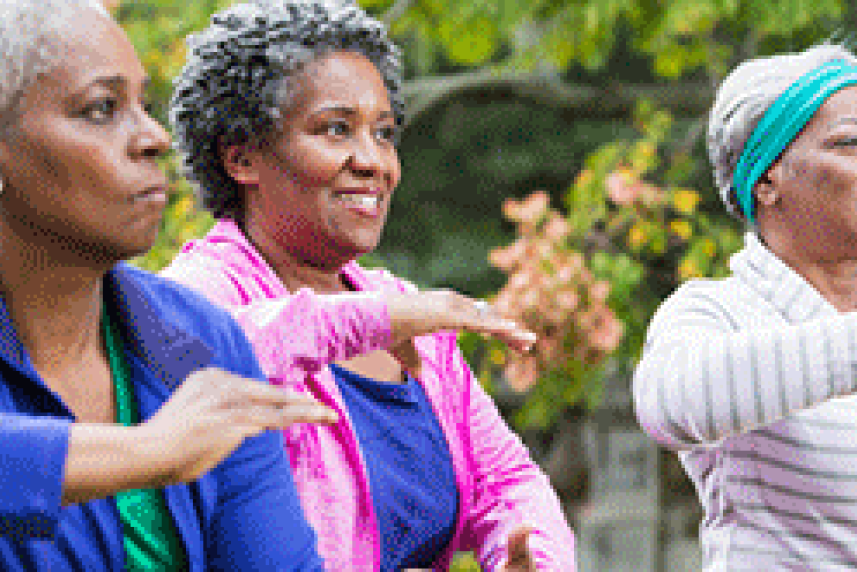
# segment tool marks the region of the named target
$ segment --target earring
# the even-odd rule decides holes
[[[4,188],[4,182],[2,176],[0,176],[0,195],[2,195]]]

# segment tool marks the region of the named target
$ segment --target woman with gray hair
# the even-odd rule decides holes
[[[252,341],[271,383],[313,396],[339,413],[340,422],[326,430],[304,425],[284,433],[304,511],[319,535],[319,549],[330,570],[384,572],[416,567],[447,569],[456,550],[474,550],[486,571],[574,570],[573,537],[547,478],[503,420],[461,356],[452,330],[463,328],[491,334],[522,350],[535,338],[495,314],[488,306],[451,292],[421,291],[383,270],[364,270],[354,259],[375,249],[401,172],[395,145],[403,111],[398,53],[382,26],[352,3],[280,1],[242,3],[213,16],[211,26],[190,39],[188,61],[176,82],[170,117],[191,178],[198,183],[203,203],[220,221],[204,238],[187,244],[164,274],[196,288],[232,312]],[[412,318],[410,334],[389,336],[387,323],[406,313]]]
[[[127,265],[122,260],[145,253],[155,239],[167,200],[167,181],[157,161],[169,148],[170,137],[146,112],[146,74],[124,32],[96,2],[84,0],[0,0],[0,246],[0,569],[7,571],[150,571],[322,570],[314,534],[303,515],[279,432],[267,431],[297,422],[333,422],[336,414],[313,400],[277,391],[261,381],[262,371],[242,330],[227,314],[185,288]]]
[[[799,53],[762,58],[740,64],[721,84],[709,118],[709,151],[719,191],[728,209],[748,225],[744,248],[729,261],[733,276],[722,280],[694,280],[683,285],[662,305],[650,325],[643,355],[633,379],[638,421],[657,441],[676,451],[697,489],[705,514],[700,533],[706,570],[854,570],[857,565],[857,448],[852,440],[857,431],[857,214],[857,58],[839,45],[821,45]]]

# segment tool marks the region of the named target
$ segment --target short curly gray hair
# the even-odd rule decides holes
[[[722,200],[731,214],[740,220],[744,220],[732,182],[735,168],[746,143],[762,116],[778,97],[796,80],[818,67],[832,61],[841,60],[857,66],[857,58],[844,46],[833,44],[821,44],[800,52],[753,59],[740,64],[727,76],[718,89],[709,118],[708,131],[708,150],[714,173],[715,182]]]
[[[244,190],[225,170],[220,154],[221,148],[265,139],[277,130],[282,108],[291,98],[289,78],[310,62],[333,51],[345,50],[360,52],[377,67],[386,85],[397,123],[402,124],[404,109],[401,86],[399,50],[388,38],[384,27],[349,0],[256,0],[234,6],[214,15],[208,28],[188,39],[189,55],[185,66],[176,79],[169,114],[176,147],[182,155],[186,177],[195,183],[203,206],[217,218],[230,218],[243,226]]]
[[[109,14],[98,0],[0,0],[0,60],[3,64],[0,68],[0,136],[16,121],[20,101],[25,91],[41,75],[49,72],[60,59],[64,52],[62,48],[62,37],[73,17],[82,10],[93,9],[109,18]]]

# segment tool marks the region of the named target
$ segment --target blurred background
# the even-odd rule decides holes
[[[705,152],[706,115],[716,84],[736,62],[758,55],[798,50],[826,40],[848,41],[857,26],[857,4],[839,0],[375,0],[360,0],[360,5],[385,22],[404,53],[408,118],[399,149],[404,171],[380,248],[361,262],[370,266],[380,265],[425,287],[448,287],[487,300],[540,333],[536,354],[519,359],[491,341],[465,334],[460,343],[480,379],[551,478],[576,532],[579,569],[585,572],[699,570],[697,534],[700,512],[695,494],[673,454],[658,449],[638,430],[631,405],[629,380],[643,343],[646,324],[659,304],[685,279],[726,275],[728,256],[741,246],[741,228],[725,214],[713,187]],[[184,63],[186,35],[207,25],[210,14],[233,3],[229,0],[104,0],[130,35],[153,79],[154,113],[163,122],[172,79]],[[196,208],[191,188],[179,178],[174,156],[164,159],[175,189],[156,248],[136,263],[154,271],[166,264],[184,241],[202,235],[213,222]],[[460,555],[455,572],[480,570],[469,555]]]

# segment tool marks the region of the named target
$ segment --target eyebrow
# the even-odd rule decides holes
[[[319,108],[313,112],[313,115],[318,115],[326,113],[340,113],[349,116],[354,116],[358,115],[358,111],[354,108],[348,106],[338,105],[332,105]],[[386,110],[380,113],[380,119],[395,118],[394,112]]]
[[[116,90],[124,87],[129,83],[126,77],[121,75],[114,75],[108,76],[99,77],[87,84],[87,87],[94,85],[101,85]],[[151,78],[147,76],[143,79],[142,84],[143,91],[145,91],[151,86]]]

